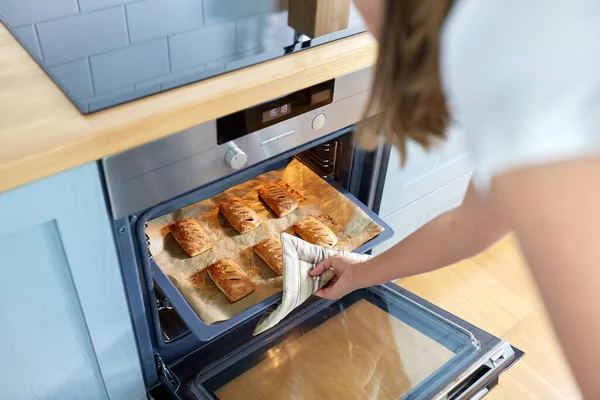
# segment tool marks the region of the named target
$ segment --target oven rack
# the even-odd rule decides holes
[[[339,139],[335,139],[335,140],[318,145],[313,148],[296,155],[296,157],[319,175],[322,179],[335,179],[335,168],[337,161],[337,154],[339,143]]]

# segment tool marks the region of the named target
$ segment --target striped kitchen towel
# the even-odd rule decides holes
[[[309,272],[321,261],[336,255],[343,255],[361,261],[369,260],[370,256],[350,252],[327,249],[307,242],[295,236],[282,232],[281,239],[283,250],[283,293],[281,302],[267,309],[261,318],[255,330],[254,335],[261,333],[273,327],[277,324],[294,309],[299,306],[313,294],[334,277],[333,271],[327,271],[319,277],[310,277]]]

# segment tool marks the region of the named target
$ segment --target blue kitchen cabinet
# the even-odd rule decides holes
[[[393,149],[390,156],[379,213],[380,217],[394,230],[394,237],[383,244],[374,249],[373,254],[380,254],[440,214],[458,206],[462,203],[472,172],[472,165],[464,143],[464,138],[461,131],[457,129],[450,129],[447,140],[434,147],[428,152],[424,150],[417,144],[410,141],[407,146],[407,161],[402,167],[400,156],[397,150]]]
[[[92,163],[4,193],[0,193],[0,291],[2,298],[0,309],[0,399],[14,400],[57,399],[146,399],[145,389],[119,264],[97,164]]]

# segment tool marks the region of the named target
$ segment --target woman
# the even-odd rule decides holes
[[[365,263],[353,264],[343,258],[332,258],[321,263],[311,274],[318,275],[330,267],[337,274],[331,285],[316,293],[325,298],[336,299],[356,289],[440,268],[482,251],[511,230],[515,232],[543,296],[555,329],[585,398],[600,399],[600,4],[598,0],[508,0],[496,1],[462,0],[354,0],[367,24],[380,43],[371,108],[382,110],[364,130],[363,140],[374,142],[372,132],[382,131],[388,140],[403,150],[405,140],[409,138],[427,146],[444,136],[448,123],[455,123],[464,131],[477,168],[462,206],[440,216],[386,252]]]

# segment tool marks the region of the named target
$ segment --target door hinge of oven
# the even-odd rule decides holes
[[[490,360],[492,363],[493,367],[497,367],[505,362],[507,356],[503,348],[500,348],[500,349],[490,356]]]
[[[152,255],[150,251],[150,239],[148,235],[145,232],[148,227],[147,223],[145,223],[144,226],[144,230],[146,246],[147,251],[149,259],[152,260]]]
[[[164,362],[158,352],[155,356],[156,363],[158,372],[159,372],[159,376],[163,378],[172,388],[175,392],[179,388],[179,384],[178,380],[169,369]]]
[[[164,298],[162,299],[156,298],[157,310],[160,311],[165,310],[163,309],[171,310],[174,308],[173,307],[168,298]]]

